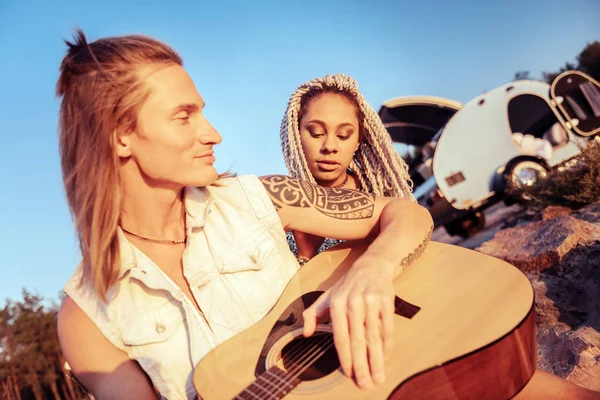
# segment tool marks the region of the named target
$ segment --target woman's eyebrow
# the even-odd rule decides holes
[[[314,123],[319,125],[325,129],[326,128],[326,124],[324,121],[316,119],[314,119],[307,122],[307,124],[309,124]],[[339,128],[347,126],[355,128],[355,125],[351,123],[347,122],[344,122],[340,124],[336,127],[339,129]]]

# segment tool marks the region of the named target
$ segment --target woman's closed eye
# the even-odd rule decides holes
[[[354,131],[352,130],[346,130],[338,132],[337,137],[341,140],[346,140],[350,138],[353,135]]]
[[[308,130],[309,134],[313,137],[315,138],[322,137],[326,134],[325,133],[317,131]]]

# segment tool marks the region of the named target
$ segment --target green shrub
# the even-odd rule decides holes
[[[549,171],[543,179],[539,179],[536,183],[530,186],[508,186],[507,195],[517,199],[527,208],[542,209],[551,205],[568,207],[574,209],[581,208],[600,199],[600,140],[591,140],[587,145],[581,147],[581,154],[564,164]]]

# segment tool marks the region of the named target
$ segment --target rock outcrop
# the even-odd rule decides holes
[[[541,213],[539,220],[522,224],[500,231],[489,241],[484,243],[476,250],[507,261],[522,270],[531,280],[536,296],[538,355],[538,367],[587,388],[600,391],[600,203],[596,203],[576,212],[560,207],[549,207]]]

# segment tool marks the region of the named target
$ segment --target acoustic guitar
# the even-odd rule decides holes
[[[364,390],[341,372],[333,341],[331,325],[319,323],[317,332],[308,339],[302,336],[302,311],[315,301],[321,293],[333,285],[351,266],[353,261],[367,249],[368,242],[347,242],[320,254],[307,263],[292,279],[271,311],[256,324],[226,341],[205,356],[195,368],[193,379],[197,393],[203,399],[442,399],[509,399],[519,392],[530,379],[536,369],[534,294],[528,278],[512,265],[490,256],[455,246],[431,242],[421,257],[395,280],[394,352],[385,356],[386,382]]]

